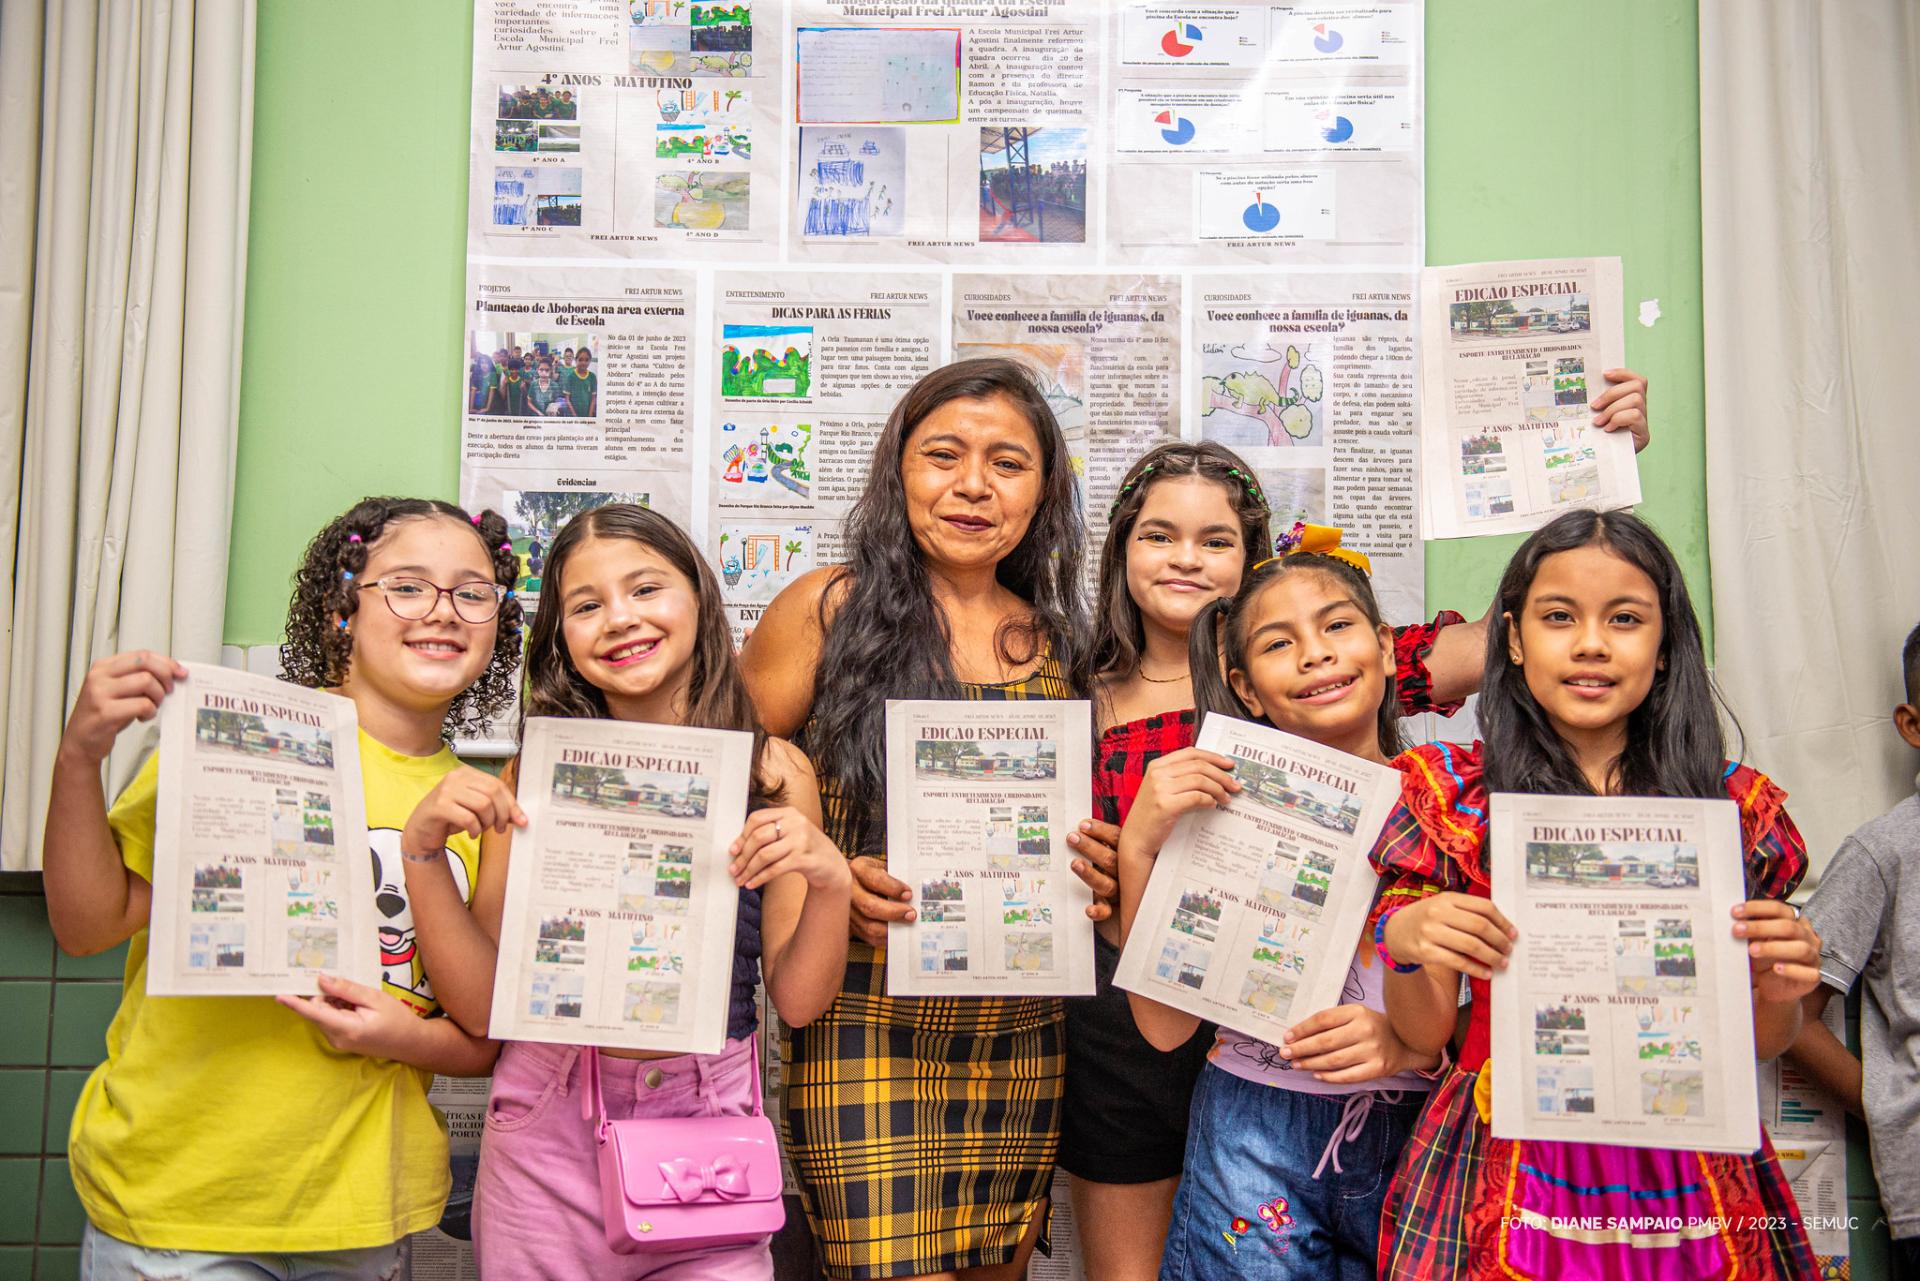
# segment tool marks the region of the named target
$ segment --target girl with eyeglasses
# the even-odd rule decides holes
[[[186,671],[167,656],[122,652],[94,664],[84,681],[55,762],[45,845],[45,888],[56,941],[71,955],[95,954],[130,940],[121,1005],[107,1033],[107,1060],[92,1073],[75,1108],[69,1143],[73,1179],[90,1222],[83,1243],[83,1276],[212,1275],[240,1262],[267,1275],[390,1276],[405,1258],[404,1238],[439,1221],[450,1188],[446,1131],[426,1098],[433,1075],[487,1075],[497,1049],[444,1016],[416,951],[399,837],[416,804],[458,765],[446,741],[455,731],[476,731],[513,698],[521,611],[509,590],[519,568],[502,517],[428,500],[368,498],[328,524],[310,543],[295,580],[281,662],[286,680],[350,697],[357,707],[372,872],[380,896],[383,981],[378,988],[323,977],[321,998],[147,998],[147,933],[156,824],[157,754],[109,808],[99,768],[120,731],[152,717]],[[424,858],[444,865],[467,896],[479,873],[478,832],[455,832]]]

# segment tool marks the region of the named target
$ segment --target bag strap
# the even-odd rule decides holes
[[[605,1112],[598,1048],[589,1046],[581,1049],[582,1082],[581,1095],[581,1113],[584,1120],[592,1121],[595,1138],[604,1143],[608,1122]],[[756,1028],[751,1040],[752,1052],[751,1082],[752,1116],[764,1117],[764,1095],[759,1032]]]

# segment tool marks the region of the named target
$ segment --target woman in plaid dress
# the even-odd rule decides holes
[[[910,891],[885,868],[884,706],[887,698],[1012,699],[1073,697],[1071,678],[1087,630],[1078,588],[1083,540],[1066,443],[1043,397],[1020,365],[992,359],[959,362],[925,376],[898,404],[875,451],[867,488],[847,522],[848,564],[804,575],[770,605],[742,653],[743,666],[769,732],[794,736],[816,763],[828,833],[852,858],[855,881],[848,968],[842,991],[827,1014],[787,1036],[785,1094],[789,1147],[823,1266],[835,1278],[959,1277],[977,1281],[1018,1278],[1043,1228],[1059,1133],[1063,1065],[1061,1005],[1057,998],[898,998],[885,992],[886,924],[913,918]]]

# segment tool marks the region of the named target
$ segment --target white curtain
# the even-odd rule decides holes
[[[1890,727],[1890,709],[1902,700],[1900,645],[1920,615],[1920,409],[1914,394],[1920,352],[1920,9],[1907,0],[1700,0],[1699,37],[1708,498],[1718,676],[1745,728],[1750,760],[1782,782],[1818,870],[1849,831],[1913,791],[1915,760]]]
[[[137,646],[213,663],[220,655],[227,567],[247,239],[256,0],[26,0],[0,5],[0,346],[11,357],[0,374],[0,552],[0,624],[7,632],[0,658],[0,868],[37,868],[52,757],[68,710],[92,661]],[[109,788],[122,785],[144,742],[129,733],[111,762]]]

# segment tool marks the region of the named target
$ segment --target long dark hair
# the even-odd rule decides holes
[[[1716,798],[1724,796],[1725,745],[1719,715],[1723,710],[1707,671],[1700,629],[1678,561],[1659,535],[1644,521],[1626,511],[1574,510],[1561,515],[1531,535],[1514,554],[1500,581],[1489,639],[1478,714],[1486,742],[1484,754],[1486,785],[1496,791],[1593,795],[1592,786],[1527,686],[1523,666],[1511,662],[1509,620],[1519,618],[1540,565],[1550,555],[1591,546],[1604,548],[1647,575],[1654,585],[1662,616],[1659,666],[1646,699],[1629,714],[1625,750],[1612,769],[1621,794]]]
[[[567,650],[562,626],[564,610],[560,601],[567,562],[587,538],[625,539],[653,550],[692,584],[698,603],[684,726],[751,732],[754,736],[754,772],[749,803],[754,808],[779,803],[783,790],[765,768],[767,738],[740,673],[718,583],[686,534],[669,518],[633,503],[610,503],[573,516],[553,540],[543,569],[543,606],[536,611],[527,646],[527,688],[522,710],[521,733],[529,716],[604,718],[610,715],[604,693],[580,675]]]
[[[1197,617],[1190,633],[1189,652],[1192,685],[1198,719],[1212,712],[1267,724],[1242,702],[1224,673],[1247,668],[1246,640],[1252,605],[1261,593],[1284,577],[1305,572],[1327,575],[1350,593],[1376,633],[1384,621],[1368,575],[1344,559],[1319,553],[1297,552],[1266,560],[1244,574],[1237,594],[1211,602]],[[1399,729],[1399,701],[1394,667],[1388,663],[1376,727],[1382,755],[1390,759],[1404,748]]]
[[[496,583],[507,589],[496,616],[496,637],[491,660],[478,679],[454,699],[442,727],[442,737],[480,733],[512,701],[520,658],[522,610],[511,591],[519,573],[518,559],[511,549],[506,520],[489,509],[474,517],[458,506],[438,500],[368,496],[322,528],[310,542],[296,571],[280,658],[283,679],[313,689],[336,686],[347,677],[353,650],[352,629],[343,625],[357,614],[363,594],[357,587],[372,547],[393,523],[413,519],[444,518],[471,529],[485,551]]]
[[[1088,689],[1097,678],[1123,677],[1136,669],[1145,645],[1144,624],[1127,582],[1127,552],[1132,532],[1148,493],[1163,480],[1197,476],[1221,485],[1239,521],[1244,555],[1242,570],[1271,553],[1270,510],[1251,467],[1230,450],[1214,442],[1170,442],[1154,448],[1137,460],[1123,479],[1112,513],[1100,561],[1095,596],[1094,631],[1088,654]]]
[[[1079,585],[1084,537],[1067,443],[1046,401],[1023,365],[1000,357],[959,361],[926,374],[897,403],[875,448],[865,490],[850,514],[844,534],[849,559],[830,580],[821,602],[823,641],[806,747],[825,775],[835,781],[844,799],[848,825],[847,852],[875,852],[885,844],[884,708],[886,698],[956,698],[961,693],[950,656],[950,629],[909,522],[901,470],[907,438],[927,417],[948,402],[1004,397],[1023,415],[1037,438],[1042,464],[1042,495],[1025,535],[996,568],[996,580],[1031,606],[1029,619],[1004,625],[994,640],[1002,662],[1024,666],[1046,649],[1065,672],[1078,672],[1088,624]]]

